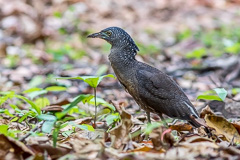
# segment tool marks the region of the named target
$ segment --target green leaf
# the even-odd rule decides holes
[[[57,140],[60,128],[59,130],[59,128],[55,128],[53,132],[53,147],[55,147],[56,149]]]
[[[119,114],[120,113],[113,113],[115,114],[111,114],[109,115],[105,118],[108,126],[110,125],[114,122],[118,121],[120,119]]]
[[[214,88],[216,89],[212,89],[215,91],[222,101],[224,101],[227,95],[227,91],[223,88]]]
[[[22,133],[22,131],[20,130],[8,130],[7,136],[17,139],[17,134],[20,135],[17,133]]]
[[[240,43],[236,43],[232,45],[225,48],[225,50],[226,52],[236,54],[240,52]]]
[[[99,80],[97,85],[103,80],[101,79],[108,77],[117,79],[116,78],[114,75],[110,74],[107,75],[101,76],[100,75]]]
[[[215,95],[199,95],[197,98],[197,100],[201,99],[208,100],[215,100],[222,101],[222,100],[219,96]]]
[[[42,132],[47,133],[51,133],[51,132],[54,127],[55,121],[45,121],[42,126]]]
[[[9,97],[5,96],[1,97],[0,98],[0,105],[1,105],[7,101]]]
[[[29,113],[29,112],[25,114],[17,121],[20,123],[21,123],[28,117]]]
[[[90,125],[86,124],[78,125],[73,122],[70,122],[69,124],[79,128],[83,130],[87,130],[92,132],[95,131],[93,127]]]
[[[50,100],[49,102],[48,98],[44,97],[43,98],[39,98],[35,100],[35,104],[40,108],[43,108],[49,105],[50,105]]]
[[[75,126],[78,127],[83,130],[87,130],[93,132],[95,131],[93,127],[93,126],[86,124],[81,124],[83,125],[79,125]]]
[[[56,11],[52,14],[55,16],[53,17],[60,18],[62,17],[62,13],[58,11]]]
[[[7,136],[8,130],[8,125],[0,125],[0,133],[5,134],[3,135]]]
[[[101,82],[103,78],[108,77],[115,78],[114,75],[110,74],[102,76],[98,77],[100,76],[89,76],[73,77],[61,77],[56,79],[71,79],[82,80],[91,86],[91,87],[96,88],[100,82]]]
[[[75,131],[70,130],[68,131],[66,131],[62,132],[62,135],[67,138],[68,137]]]
[[[29,93],[42,90],[41,88],[38,88],[34,87],[36,88],[31,88],[22,92],[22,93],[26,94],[24,93]]]
[[[17,109],[19,111],[20,110],[17,106],[13,104],[9,104],[10,107],[16,111]]]
[[[40,90],[38,91],[34,91],[27,94],[27,95],[31,100],[38,96],[45,94],[49,91],[45,90]]]
[[[45,77],[41,75],[42,76],[38,75],[40,76],[34,76],[28,84],[30,87],[35,87],[41,84],[42,84],[45,79]]]
[[[91,76],[84,76],[82,77],[84,82],[88,83],[91,87],[96,88],[98,86],[99,82],[99,77]]]
[[[37,119],[48,121],[56,121],[57,119],[55,116],[46,114],[42,114],[36,117],[39,118]]]
[[[88,95],[82,94],[80,95],[71,103],[70,104],[68,107],[61,112],[56,113],[55,115],[56,115],[58,119],[60,119],[66,115],[71,109],[72,108],[78,104],[79,102],[83,101],[83,102],[87,100],[85,99],[93,98],[93,95]]]
[[[203,94],[198,96],[197,99],[213,100],[222,101],[224,101],[227,95],[227,91],[223,88],[215,88],[215,89],[204,92]]]
[[[9,98],[12,98],[15,94],[15,92],[13,91],[10,91],[6,92],[0,92],[0,95],[2,95],[4,96],[0,97],[0,105],[1,105],[6,102]]]
[[[163,125],[162,121],[161,123],[157,122],[153,122],[150,124],[149,122],[147,125],[147,127],[146,127],[144,132],[146,132],[144,133],[149,135],[152,131],[153,130],[156,128],[161,127],[159,126],[163,126]]]
[[[0,92],[0,95],[9,96],[10,97],[16,93],[13,91],[8,91],[6,92]]]
[[[38,115],[42,114],[41,113],[41,112],[40,108],[35,105],[34,102],[33,102],[25,97],[20,95],[12,95],[15,97],[21,99],[25,101],[29,104],[30,104],[33,109],[35,110]]]
[[[62,129],[66,127],[67,125],[68,127],[68,122],[61,124],[60,129]]]
[[[10,113],[8,109],[5,109],[4,112],[4,114],[8,115],[10,117],[14,117],[14,115]]]
[[[232,94],[235,95],[239,93],[240,93],[240,88],[233,88],[232,90]]]
[[[68,88],[60,86],[51,86],[46,88],[45,89],[45,90],[50,91],[54,91],[59,92],[60,91],[64,91]]]
[[[110,104],[104,100],[105,99],[99,98],[97,96],[96,101],[97,106],[100,105],[107,107],[113,111],[115,111],[115,107],[111,104]],[[91,99],[88,103],[92,105],[96,104],[95,103],[94,99]]]
[[[97,112],[97,118],[99,116],[106,115],[112,112],[109,108],[106,107]]]
[[[204,48],[198,48],[200,49],[196,49],[186,54],[186,58],[195,58],[200,59],[207,54],[206,51],[206,49]]]
[[[18,121],[19,117],[14,117],[11,121],[11,122],[15,122]]]
[[[107,71],[109,68],[109,66],[105,64],[101,65],[100,65],[96,73],[97,76],[100,76],[107,72]]]

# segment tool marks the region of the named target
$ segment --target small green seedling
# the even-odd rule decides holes
[[[56,147],[57,138],[60,130],[61,129],[65,127],[69,124],[70,124],[81,129],[92,131],[94,131],[93,127],[89,125],[85,124],[81,125],[76,125],[72,122],[64,122],[66,121],[64,118],[68,112],[80,102],[86,103],[86,102],[90,101],[93,97],[93,95],[86,95],[82,94],[84,95],[79,95],[79,96],[75,98],[75,100],[71,103],[61,112],[54,113],[56,114],[54,115],[46,114],[42,114],[37,117],[37,118],[46,122],[43,123],[42,130],[43,132],[47,133],[51,133],[52,129],[53,131],[53,146]]]
[[[212,90],[210,90],[206,92],[201,95],[200,94],[197,98],[198,101],[198,99],[211,100],[224,101],[227,95],[227,91],[223,88],[216,88]]]
[[[4,125],[0,125],[0,133],[6,136],[9,136],[15,138],[17,137],[17,133],[21,133],[23,131],[17,130],[9,130],[9,125],[8,125],[2,124]]]
[[[83,80],[85,82],[94,89],[94,100],[95,110],[94,121],[94,125],[96,126],[97,110],[97,104],[96,89],[99,84],[103,79],[104,78],[108,77],[115,78],[114,75],[110,74],[102,76],[89,76],[73,77],[68,77],[56,78],[59,79],[68,79]]]
[[[21,95],[15,94],[15,92],[11,91],[9,92],[0,92],[0,95],[2,95],[0,98],[0,105],[1,105],[7,101],[8,99],[17,98],[22,100],[28,103],[35,112],[39,115],[41,114],[41,111],[39,107],[37,106],[36,105],[34,102],[25,97]]]

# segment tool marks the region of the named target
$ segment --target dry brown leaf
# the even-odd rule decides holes
[[[11,122],[9,120],[5,119],[0,119],[0,125],[7,125]]]
[[[147,146],[141,146],[141,147],[131,150],[127,151],[128,153],[131,152],[148,152],[152,150],[154,148]]]
[[[188,153],[185,152],[185,154],[189,154],[192,153],[196,155],[209,156],[209,155],[214,156],[218,155],[217,150],[219,147],[218,145],[212,142],[206,141],[200,141],[202,142],[197,142],[193,143],[185,142],[179,143],[178,147],[175,148],[183,147],[188,149]]]
[[[234,143],[240,143],[240,136],[238,132],[235,127],[234,127],[232,123],[228,122],[225,118],[219,116],[211,115],[206,115],[205,118],[205,120],[208,126],[214,128],[216,131],[217,135],[221,135],[221,134],[225,136],[229,142],[233,140]]]
[[[91,122],[92,118],[93,117],[83,117],[85,118],[78,119],[73,122],[76,124],[89,124]]]
[[[129,141],[129,134],[133,125],[132,119],[131,121],[132,116],[124,110],[124,107],[120,106],[118,108],[119,113],[121,117],[121,121],[119,125],[114,128],[109,132],[112,136],[111,135],[112,143],[113,148],[119,149],[124,147]]]
[[[219,153],[217,153],[218,145],[217,145],[211,141],[211,140],[200,137],[201,136],[193,135],[195,136],[191,136],[191,138],[186,141],[182,142],[181,142],[175,147],[173,147],[166,151],[164,160],[165,159],[197,159],[195,158],[199,156],[204,157],[215,156]]]
[[[63,108],[61,106],[57,105],[50,105],[52,106],[47,106],[41,109],[43,111],[49,112],[47,111],[52,112],[59,112],[63,111]]]
[[[234,127],[235,127],[239,134],[240,134],[240,123],[232,123]]]
[[[27,147],[27,146],[19,141],[16,140],[10,137],[6,137],[5,135],[1,134],[0,135],[0,159],[10,160],[17,159],[25,159],[30,156],[35,154]]]
[[[153,145],[155,150],[158,150],[167,149],[172,146],[173,146],[173,145],[175,141],[175,140],[172,134],[171,133],[171,129],[168,129],[161,127],[154,129],[150,134],[149,136],[152,140]]]
[[[65,105],[71,103],[71,101],[70,101],[66,98],[65,98],[51,105],[55,105],[60,106]]]
[[[56,159],[62,157],[64,155],[65,155],[71,151],[70,149],[64,148],[54,148],[53,146],[45,144],[40,144],[42,145],[36,144],[34,144],[27,147],[31,147],[29,148],[34,151],[34,153],[39,155],[44,154],[44,153],[46,150],[48,154],[52,159]]]
[[[190,125],[185,123],[186,124],[184,124],[170,125],[169,128],[173,130],[175,130],[179,132],[184,131],[190,131],[194,128]]]
[[[192,143],[201,142],[205,141],[214,142],[210,139],[205,137],[201,137],[196,135],[194,136],[193,136],[187,139],[185,142]]]
[[[200,118],[204,118],[206,114],[207,115],[215,115],[213,111],[212,111],[208,105],[204,108],[203,108],[200,114]]]
[[[192,140],[202,138],[199,134],[183,134],[180,140],[179,139],[179,143],[182,142],[180,143],[184,142],[188,141],[186,142],[192,142]]]
[[[101,143],[96,141],[85,139],[86,138],[76,137],[70,142],[72,144],[74,152],[75,152],[77,157],[81,157],[83,159],[96,159],[97,156],[102,147]]]

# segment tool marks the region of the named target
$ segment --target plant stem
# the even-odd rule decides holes
[[[95,110],[94,123],[94,128],[96,128],[96,121],[97,115],[97,111],[96,98],[96,88],[94,88],[94,96],[95,106]]]
[[[38,123],[35,128],[34,128],[29,132],[25,135],[18,140],[22,142],[27,138],[28,138],[31,134],[39,129],[45,121],[42,121]]]

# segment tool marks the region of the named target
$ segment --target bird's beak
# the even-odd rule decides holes
[[[97,32],[99,33],[94,33],[90,35],[87,36],[87,38],[101,38],[102,36],[101,32]]]

